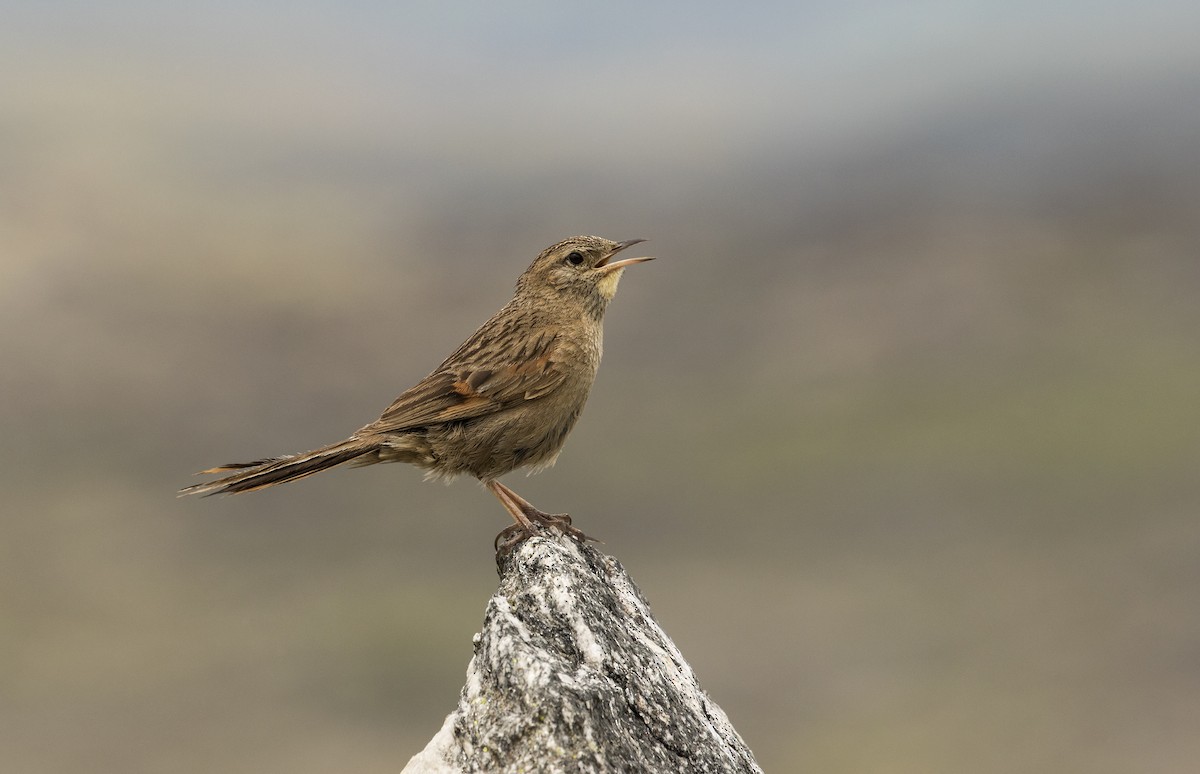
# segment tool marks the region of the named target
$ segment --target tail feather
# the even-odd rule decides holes
[[[200,474],[215,474],[236,471],[231,475],[179,489],[179,497],[198,494],[207,496],[216,494],[249,492],[306,477],[318,472],[352,461],[361,460],[359,464],[368,464],[372,461],[361,459],[378,452],[378,445],[355,438],[302,454],[271,458],[267,458],[245,463],[230,463],[205,470]]]
[[[249,462],[237,463],[228,463],[198,472],[197,475],[210,475],[228,472],[250,468],[262,467],[270,464],[292,459],[301,455],[287,455],[279,457],[265,458]]]

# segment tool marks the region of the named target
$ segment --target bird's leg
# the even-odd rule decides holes
[[[506,554],[522,541],[537,534],[540,530],[525,514],[520,504],[510,498],[510,490],[494,480],[485,481],[485,486],[494,494],[516,522],[502,530],[495,538],[494,547],[497,553],[498,562],[501,554]]]
[[[558,528],[565,534],[580,542],[591,541],[600,542],[588,536],[580,530],[573,527],[571,517],[567,514],[551,514],[542,511],[518,495],[515,491],[498,481],[492,481],[494,485],[500,490],[519,508],[527,519],[540,524]]]

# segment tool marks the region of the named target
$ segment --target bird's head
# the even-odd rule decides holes
[[[547,294],[552,298],[575,299],[583,303],[587,310],[599,316],[616,293],[619,280],[625,268],[633,264],[653,260],[652,256],[612,260],[615,255],[628,247],[646,241],[639,239],[616,242],[594,236],[576,236],[562,241],[544,250],[518,280],[516,292],[541,295]]]

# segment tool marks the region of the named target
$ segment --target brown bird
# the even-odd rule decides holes
[[[514,297],[430,374],[397,398],[379,419],[361,428],[347,439],[306,453],[221,465],[201,474],[232,474],[180,490],[180,495],[248,492],[305,477],[347,462],[356,467],[383,462],[406,462],[426,470],[426,479],[450,479],[464,473],[475,477],[498,498],[515,522],[496,536],[496,549],[506,551],[544,526],[554,526],[577,539],[587,539],[566,514],[543,513],[496,479],[523,466],[534,473],[553,465],[588,396],[601,359],[603,316],[626,266],[653,259],[647,256],[613,261],[615,254],[644,240],[611,241],[593,236],[576,236],[545,249],[518,279]]]

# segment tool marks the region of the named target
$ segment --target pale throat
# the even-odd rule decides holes
[[[620,268],[606,274],[598,283],[597,288],[602,297],[607,301],[611,301],[615,295],[620,278],[625,268]]]

